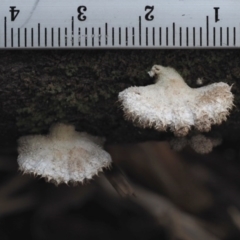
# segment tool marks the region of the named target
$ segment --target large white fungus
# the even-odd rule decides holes
[[[21,137],[18,141],[18,150],[19,154],[18,159],[19,168],[25,173],[32,173],[35,175],[39,175],[45,178],[49,181],[55,182],[57,184],[70,182],[75,183],[82,182],[86,179],[90,179],[105,167],[109,167],[111,163],[111,156],[102,148],[105,140],[102,138],[92,136],[84,132],[76,132],[74,126],[59,123],[51,126],[49,135],[33,135]]]
[[[229,112],[233,106],[233,95],[231,92],[231,86],[225,83],[221,82],[194,89],[189,87],[177,71],[172,68],[158,65],[154,65],[149,73],[151,77],[156,76],[156,83],[142,87],[130,87],[119,93],[119,100],[121,103],[126,119],[132,121],[137,125],[144,128],[148,127],[153,128],[159,131],[165,131],[169,128],[176,136],[186,136],[192,127],[194,127],[199,131],[204,132],[208,132],[213,124],[220,124],[227,119]]]

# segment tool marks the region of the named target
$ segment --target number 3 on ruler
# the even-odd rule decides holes
[[[77,10],[78,14],[79,12],[78,16],[78,20],[81,21],[85,21],[87,17],[84,15],[84,13],[87,9],[87,7],[85,6],[79,6]]]

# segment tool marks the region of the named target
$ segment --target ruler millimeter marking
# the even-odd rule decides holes
[[[44,49],[61,48],[73,49],[96,48],[121,48],[125,49],[138,48],[235,48],[240,47],[240,0],[193,0],[120,0],[70,0],[58,0],[57,2],[49,0],[2,0],[0,11],[0,49],[23,49],[40,48]]]

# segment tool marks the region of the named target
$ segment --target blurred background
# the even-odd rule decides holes
[[[62,185],[57,186],[42,179],[28,175],[24,175],[18,171],[16,149],[0,149],[0,240],[10,240],[18,238],[38,240],[56,239],[61,240],[84,239],[139,239],[194,240],[215,240],[220,239],[229,240],[240,239],[240,154],[238,142],[224,142],[210,153],[202,155],[198,154],[188,146],[180,152],[173,151],[168,142],[147,142],[136,144],[114,145],[107,145],[106,150],[111,154],[114,164],[113,168],[102,173],[83,185],[73,186]]]

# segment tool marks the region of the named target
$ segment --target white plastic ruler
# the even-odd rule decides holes
[[[82,49],[88,48],[92,49],[97,48],[121,48],[125,49],[138,48],[234,48],[240,47],[240,0],[0,0],[0,49],[30,49],[34,48],[49,49],[53,48]]]

